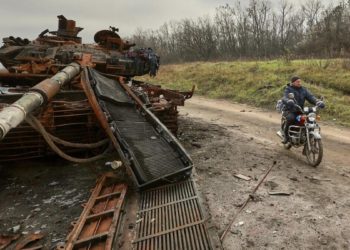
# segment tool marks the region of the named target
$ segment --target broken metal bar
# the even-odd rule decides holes
[[[114,192],[114,193],[102,195],[98,197],[96,197],[96,200],[103,199],[108,197],[117,196],[121,194],[120,192]]]
[[[105,233],[97,234],[91,237],[85,238],[81,240],[79,240],[74,243],[76,249],[77,248],[82,247],[90,244],[97,241],[105,240],[107,238],[108,234],[106,231]]]
[[[231,227],[233,223],[240,213],[243,210],[255,193],[265,179],[272,169],[276,164],[276,162],[275,160],[269,169],[268,169],[263,177],[259,182],[255,188],[253,190],[246,200],[240,208],[236,215],[232,218],[225,230],[220,238],[221,242],[224,240],[227,233]]]
[[[87,220],[95,219],[101,217],[106,216],[114,212],[114,209],[110,209],[112,210],[107,210],[100,213],[95,214],[87,216],[86,219]]]

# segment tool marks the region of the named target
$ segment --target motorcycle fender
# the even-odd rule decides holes
[[[312,135],[313,135],[315,139],[321,139],[322,138],[320,133],[316,131],[311,131],[309,132],[311,136]]]

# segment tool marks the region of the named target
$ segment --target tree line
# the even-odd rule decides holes
[[[281,0],[277,6],[272,6],[268,0],[250,0],[246,8],[238,1],[217,7],[214,16],[204,16],[197,19],[186,19],[165,23],[156,30],[145,30],[140,28],[136,30],[130,39],[140,47],[152,47],[165,63],[216,60],[225,60],[257,58],[294,57],[339,57],[348,55],[350,51],[350,0],[323,5],[321,0],[306,0],[300,6],[286,0]]]

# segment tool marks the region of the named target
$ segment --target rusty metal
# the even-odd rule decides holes
[[[42,109],[40,113],[37,117],[48,132],[58,137],[71,142],[89,143],[96,142],[105,137],[104,131],[98,126],[98,122],[95,115],[82,91],[77,91],[57,95],[55,99]],[[42,136],[26,123],[22,123],[19,127],[9,132],[0,144],[0,162],[4,162],[20,160],[40,157],[52,155],[53,151],[48,147]],[[61,147],[65,152],[72,153],[82,151],[77,149],[68,147]],[[71,101],[65,101],[68,97]]]
[[[120,51],[128,50],[135,45],[134,43],[130,43],[127,41],[123,41],[117,33],[120,30],[110,26],[110,30],[102,30],[96,33],[94,37],[95,42],[99,44],[99,45],[109,49],[116,49]]]
[[[3,39],[4,45],[0,50],[0,61],[10,73],[15,73],[54,74],[64,65],[77,61],[82,54],[89,54],[93,55],[91,61],[95,68],[102,72],[126,76],[144,75],[149,73],[155,75],[159,65],[159,57],[150,49],[135,49],[130,52],[130,48],[136,44],[123,40],[117,33],[118,29],[110,27],[110,30],[104,30],[98,31],[95,35],[95,39],[98,44],[81,44],[81,38],[76,35],[83,29],[75,26],[75,21],[66,19],[63,15],[58,16],[59,21],[58,30],[54,31],[44,30],[35,40],[30,43],[25,39],[9,37]]]
[[[89,81],[89,76],[88,72],[86,68],[85,67],[81,78],[81,85],[88,99],[90,105],[95,114],[100,125],[104,130],[111,141],[115,149],[119,152],[120,152],[120,146],[115,137],[110,127],[106,117],[102,110],[96,97]]]
[[[106,133],[114,146],[119,148],[104,114],[98,110],[99,103],[93,102],[81,79],[83,74],[78,75],[61,88],[61,95],[53,98],[54,94],[58,89],[57,84],[52,84],[52,80],[44,80],[55,74],[72,62],[78,62],[83,67],[92,67],[100,72],[123,76],[130,77],[137,75],[154,74],[159,66],[159,57],[150,49],[137,49],[129,50],[133,44],[120,38],[116,28],[110,27],[110,30],[103,30],[96,33],[95,38],[98,44],[81,44],[77,35],[81,28],[75,27],[75,21],[67,19],[63,16],[58,16],[59,20],[58,30],[52,32],[45,30],[33,41],[12,37],[4,38],[4,46],[0,48],[0,60],[6,69],[0,73],[0,109],[4,109],[18,98],[29,91],[35,94],[42,95],[44,104],[38,111],[36,115],[47,131],[55,136],[65,139],[71,135],[76,143],[91,143],[101,139]],[[10,132],[0,144],[0,161],[17,160],[45,156],[52,153],[39,134],[29,127],[26,123],[22,123],[19,127]],[[165,90],[158,86],[131,80],[133,84],[131,90],[138,96],[137,88],[142,87],[143,94],[149,96],[148,103],[141,98],[145,105],[150,104],[150,109],[176,136],[177,128],[177,105],[183,105],[184,101],[189,95],[171,90]],[[86,107],[72,105],[76,100],[66,93],[81,93],[84,88],[86,96],[79,98],[79,102],[88,98],[89,102],[85,102]],[[58,101],[65,101],[66,108],[56,112]],[[72,152],[77,149],[63,147],[65,151]],[[162,94],[165,98],[160,101],[158,96]],[[32,87],[42,80],[44,81],[36,87]],[[22,112],[21,118],[25,117],[25,112]],[[101,132],[100,128],[105,131]]]
[[[127,190],[127,186],[124,184],[118,184],[116,177],[109,173],[100,177],[78,221],[74,223],[74,228],[68,236],[64,249],[68,250],[73,249],[105,249],[107,250],[112,249],[113,242],[115,235],[117,226],[120,220],[119,218]]]
[[[17,127],[25,119],[26,115],[34,111],[41,105],[45,102],[49,101],[55,95],[56,95],[62,85],[69,81],[79,73],[80,69],[80,65],[76,63],[72,63],[66,67],[58,73],[53,76],[49,79],[43,81],[36,85],[28,92],[15,102],[12,104],[3,108],[0,112],[0,140],[4,138],[5,136],[11,129]]]
[[[193,86],[192,90],[187,92],[182,92],[174,90],[167,89],[163,89],[160,85],[155,85],[139,81],[133,80],[132,83],[132,88],[134,92],[143,93],[147,94],[147,99],[152,107],[150,109],[169,130],[175,135],[177,135],[178,127],[178,113],[177,106],[184,106],[185,100],[192,97],[196,86]]]
[[[0,70],[0,80],[4,81],[12,80],[25,79],[33,79],[33,78],[38,81],[39,80],[43,80],[50,77],[50,75],[46,74],[20,74],[5,72],[1,72]]]
[[[0,237],[0,250],[5,249],[6,249],[6,247],[10,245],[13,241],[17,240],[20,236],[20,234],[16,234],[12,235],[1,234]]]
[[[136,227],[137,235],[133,242],[135,250],[152,249],[176,250],[179,249],[198,249],[202,250],[209,249],[213,249],[211,239],[207,229],[206,220],[202,211],[196,189],[192,180],[159,187],[142,192],[141,195]]]
[[[189,155],[173,134],[159,120],[133,92],[125,82],[125,78],[120,77],[116,80],[108,78],[102,75],[95,70],[89,68],[89,72],[92,77],[92,82],[95,88],[95,93],[104,112],[109,119],[110,126],[113,127],[114,134],[122,148],[121,157],[125,159],[126,167],[129,163],[134,174],[134,181],[139,188],[143,188],[161,182],[171,183],[179,180],[186,179],[190,175],[193,164]],[[118,95],[111,95],[111,93],[118,93]]]
[[[41,233],[35,234],[34,233],[26,236],[21,240],[17,243],[14,249],[15,250],[21,250],[28,249],[25,247],[33,243],[43,238],[44,236],[45,235]],[[34,248],[37,249],[37,247]],[[38,246],[41,247],[43,246]]]

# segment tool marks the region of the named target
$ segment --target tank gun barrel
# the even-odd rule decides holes
[[[48,101],[59,92],[61,86],[68,82],[78,75],[80,71],[80,65],[77,63],[71,63],[59,72],[50,78],[44,80],[33,87],[19,99],[15,102],[9,106],[5,107],[0,113],[0,140],[2,140],[9,131],[13,128],[17,127],[26,117],[26,115],[32,112],[39,107],[44,103]]]

